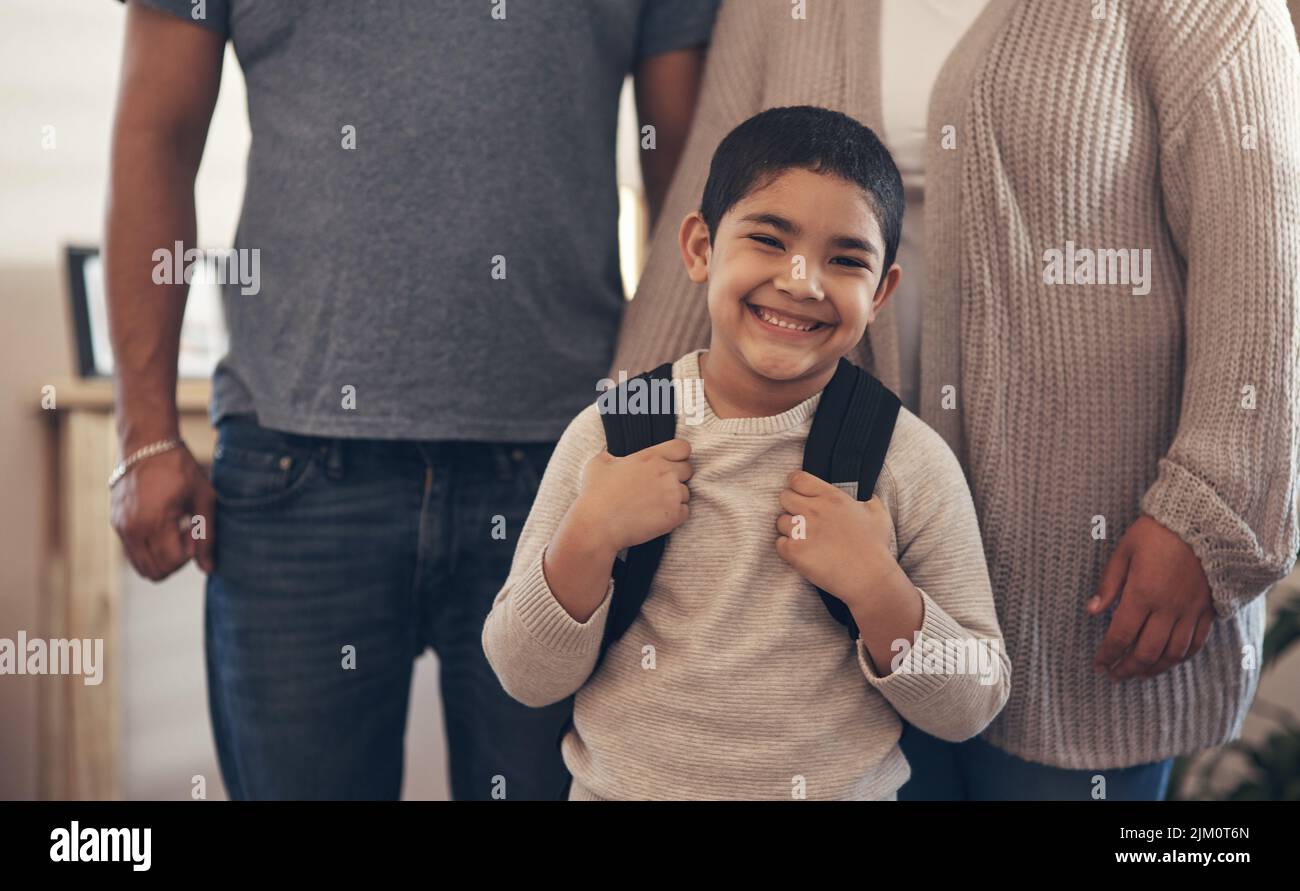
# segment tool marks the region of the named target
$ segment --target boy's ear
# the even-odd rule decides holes
[[[878,286],[877,291],[873,297],[871,318],[872,322],[886,304],[889,298],[895,290],[901,277],[901,268],[898,263],[893,263]]]
[[[692,282],[701,283],[708,281],[708,268],[711,252],[708,228],[699,211],[692,211],[683,219],[679,232],[679,246],[688,276]]]

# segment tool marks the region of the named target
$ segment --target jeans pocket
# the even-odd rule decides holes
[[[304,444],[303,438],[271,431],[241,419],[222,422],[213,461],[211,481],[220,505],[224,508],[238,510],[265,509],[282,505],[304,491],[319,474],[321,457],[319,450]]]

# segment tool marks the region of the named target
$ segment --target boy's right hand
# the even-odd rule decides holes
[[[685,439],[675,438],[624,457],[615,457],[603,450],[587,462],[580,477],[580,491],[574,507],[585,517],[587,527],[602,537],[614,553],[669,533],[688,519],[689,488],[684,484],[694,474],[690,462],[691,446]]]

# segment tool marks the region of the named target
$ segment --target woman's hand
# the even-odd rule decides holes
[[[1090,616],[1098,616],[1118,599],[1119,603],[1104,640],[1094,658],[1094,671],[1108,670],[1112,681],[1133,677],[1150,678],[1195,655],[1203,646],[1216,616],[1209,584],[1198,558],[1185,542],[1150,516],[1142,515],[1128,528],[1105,566],[1097,591],[1085,608]]]

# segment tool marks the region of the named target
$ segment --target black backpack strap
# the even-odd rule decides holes
[[[822,393],[805,447],[803,469],[828,482],[858,481],[857,497],[860,502],[871,498],[881,471],[901,405],[899,398],[874,377],[841,357],[834,375]],[[832,617],[847,628],[855,641],[859,636],[859,630],[847,605],[832,595],[818,588],[819,594]]]
[[[672,382],[672,363],[666,363],[617,385],[620,392],[605,392],[598,400],[608,450],[614,457],[622,457],[672,439],[676,432],[677,408]],[[666,534],[630,548],[616,559],[612,572],[614,587],[599,654],[592,673],[598,670],[608,649],[625,634],[638,616],[662,557],[668,538]],[[643,410],[629,411],[633,380],[645,381],[647,400]],[[571,724],[571,719],[561,729],[557,742],[559,747]],[[567,782],[559,798],[567,799],[569,786]]]
[[[665,363],[618,386],[621,390],[630,387],[633,381],[641,379],[658,392],[645,411],[620,411],[628,406],[629,393],[620,393],[611,410],[601,412],[608,450],[614,457],[622,457],[672,439],[676,430],[676,404],[672,386],[672,363]],[[601,646],[600,661],[611,645],[621,638],[635,621],[645,600],[666,546],[668,534],[627,549],[626,554],[615,561],[613,570],[614,590]],[[657,395],[667,394],[666,405]]]

